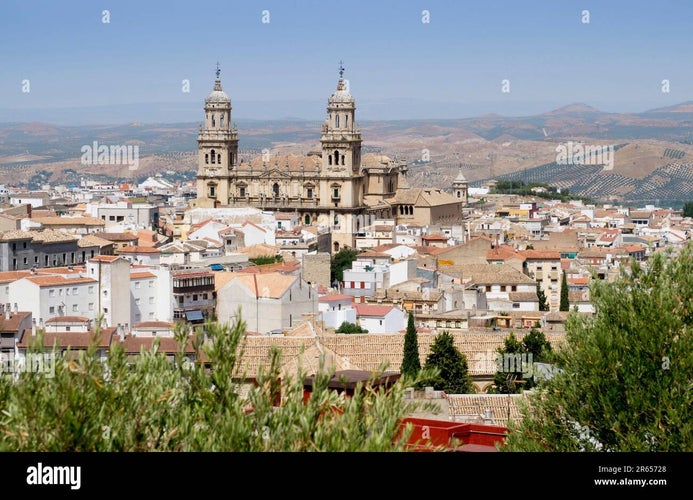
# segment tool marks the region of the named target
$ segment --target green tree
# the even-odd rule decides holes
[[[539,303],[539,311],[549,311],[549,307],[545,294],[542,289],[539,282],[537,282],[536,289],[536,291]]]
[[[357,254],[356,250],[349,248],[345,248],[334,254],[331,260],[331,284],[336,281],[341,282],[343,279],[343,270],[351,267],[351,263],[356,259]]]
[[[622,268],[618,279],[612,282],[596,280],[592,285],[591,293],[596,312],[592,317],[571,316],[567,321],[565,342],[555,352],[557,372],[537,385],[522,407],[520,421],[510,426],[506,449],[512,451],[607,451],[644,452],[693,451],[693,392],[690,387],[693,370],[693,248],[690,244],[677,255],[671,251],[655,254],[645,267],[635,261]]]
[[[562,273],[559,310],[562,311],[570,311],[569,296],[569,292],[565,270]]]
[[[475,392],[471,378],[468,372],[468,364],[466,356],[455,347],[453,336],[447,331],[443,331],[435,337],[423,369],[436,374],[433,378],[422,380],[421,384],[433,386],[434,388],[450,394],[463,394]]]
[[[121,344],[113,343],[105,360],[100,359],[101,330],[96,328],[88,349],[62,355],[59,350],[48,351],[55,359],[51,376],[35,371],[25,371],[15,376],[0,373],[0,451],[63,452],[225,451],[229,452],[312,451],[404,451],[412,428],[401,425],[402,417],[412,410],[412,402],[404,400],[404,386],[398,381],[389,389],[370,383],[359,383],[353,397],[343,398],[328,386],[334,371],[320,368],[313,379],[312,393],[306,401],[303,397],[304,371],[299,369],[295,376],[282,374],[282,357],[278,348],[272,349],[268,363],[253,376],[256,382],[243,391],[245,322],[238,319],[232,324],[207,323],[190,335],[189,326],[180,322],[174,327],[178,350],[172,361],[158,349],[158,339],[151,350],[144,349],[136,358],[129,358]],[[39,331],[30,341],[29,354],[43,354],[43,332]],[[204,363],[187,361],[191,348],[197,361],[204,359]]]
[[[355,334],[368,333],[368,329],[364,329],[359,325],[345,321],[335,330],[336,333]]]
[[[535,327],[522,338],[522,346],[525,352],[532,355],[533,362],[549,362],[552,358],[553,353],[551,344],[546,338],[544,332]]]
[[[693,217],[693,201],[689,201],[684,204],[683,209],[683,217]]]
[[[523,366],[522,361],[527,359],[526,354],[526,350],[522,343],[518,340],[513,332],[504,341],[504,346],[497,348],[497,370],[494,376],[493,383],[487,392],[495,394],[511,394],[520,393],[530,381],[530,374],[527,366]]]
[[[416,330],[413,312],[409,311],[408,322],[404,340],[404,346],[403,359],[400,372],[403,376],[413,378],[417,376],[421,370],[421,366],[419,354],[418,339],[418,335]]]

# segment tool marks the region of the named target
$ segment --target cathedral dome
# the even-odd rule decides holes
[[[224,92],[221,85],[220,74],[220,69],[217,67],[215,83],[214,88],[208,95],[205,100],[206,103],[230,103],[230,99],[228,95]]]
[[[330,96],[329,101],[331,103],[353,103],[354,99],[352,95],[346,90],[343,80],[340,80],[337,90]]]
[[[205,100],[206,103],[230,103],[230,99],[228,95],[222,90],[214,90],[208,94]]]

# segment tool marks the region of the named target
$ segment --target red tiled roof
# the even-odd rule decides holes
[[[383,317],[395,308],[394,306],[372,305],[367,304],[355,303],[354,306],[357,312],[357,316],[379,317]]]
[[[90,262],[113,262],[119,258],[121,258],[116,255],[110,256],[112,255],[98,255],[100,256],[96,256],[89,259]]]
[[[76,322],[86,323],[90,321],[88,317],[74,316],[58,316],[47,319],[45,322],[46,324],[59,323],[78,323]]]
[[[353,296],[342,294],[328,294],[330,295],[325,295],[318,298],[319,302],[334,302],[338,301],[347,300],[353,301]]]

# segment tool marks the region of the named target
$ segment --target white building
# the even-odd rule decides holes
[[[118,256],[99,256],[89,259],[86,266],[88,278],[97,280],[100,285],[98,295],[95,305],[96,310],[103,312],[103,326],[112,326],[132,324],[131,313],[130,286],[130,261]]]
[[[349,295],[339,294],[332,294],[319,297],[318,302],[318,307],[320,318],[324,323],[324,327],[337,329],[342,323],[347,322],[357,324],[356,310],[353,306],[353,297]]]
[[[61,275],[32,275],[9,283],[8,301],[18,310],[31,312],[32,316],[41,327],[48,319],[58,316],[79,316],[94,320],[98,314],[99,283],[97,279],[78,275],[68,277]]]
[[[355,304],[355,308],[357,313],[358,324],[370,333],[379,334],[395,334],[400,332],[406,328],[407,317],[404,311],[394,306],[362,304]]]
[[[306,316],[318,314],[318,293],[300,277],[273,272],[271,273],[233,273],[230,280],[217,289],[216,311],[218,320],[223,323],[233,323],[240,311],[241,318],[246,322],[248,331],[264,334],[294,327]]]

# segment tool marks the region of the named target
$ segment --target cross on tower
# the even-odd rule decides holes
[[[216,64],[216,75],[218,79],[220,75],[220,67],[218,61]]]
[[[343,62],[340,60],[339,66],[339,70],[340,78],[343,78],[343,73],[345,69],[343,66]]]

